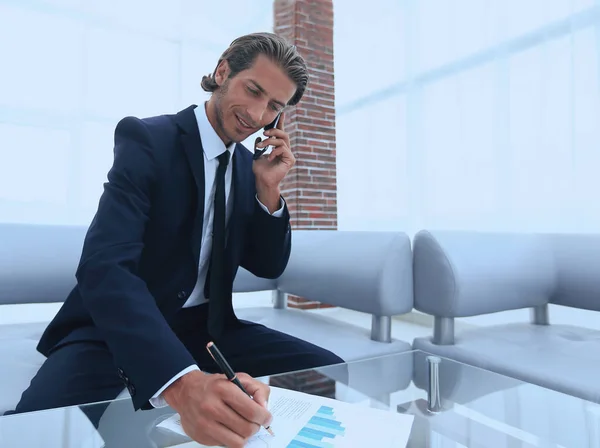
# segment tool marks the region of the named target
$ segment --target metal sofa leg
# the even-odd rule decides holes
[[[390,343],[392,339],[391,336],[391,316],[380,316],[372,315],[371,339],[375,341],[380,342]]]
[[[549,308],[547,304],[538,306],[531,308],[531,323],[538,325],[549,325]]]
[[[434,324],[433,343],[437,345],[454,345],[454,318],[434,316]]]
[[[286,294],[283,292],[279,290],[274,290],[273,293],[273,300],[274,308],[277,309],[283,309],[287,308],[287,301]]]

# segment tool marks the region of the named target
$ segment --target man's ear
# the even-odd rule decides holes
[[[222,60],[219,64],[216,70],[215,75],[215,82],[220,86],[226,81],[229,76],[230,70],[229,65],[227,60]]]

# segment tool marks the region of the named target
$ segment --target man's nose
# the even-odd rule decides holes
[[[263,121],[265,115],[266,109],[265,105],[260,104],[262,105],[256,105],[247,110],[252,121],[253,123],[256,127],[260,126]]]

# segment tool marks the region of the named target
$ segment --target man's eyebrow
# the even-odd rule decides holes
[[[252,80],[249,81],[255,86],[256,90],[257,88],[261,93],[265,94],[266,92],[256,81]],[[272,101],[277,104],[281,106],[283,109],[285,106],[285,104],[280,101],[273,99]]]

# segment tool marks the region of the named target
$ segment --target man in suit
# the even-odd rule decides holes
[[[41,338],[38,349],[47,359],[16,406],[15,413],[114,399],[126,386],[136,410],[169,405],[180,414],[185,431],[196,441],[209,445],[243,446],[248,437],[271,420],[266,405],[269,388],[252,377],[340,363],[342,359],[321,348],[257,324],[237,320],[232,307],[232,283],[240,265],[261,278],[278,278],[286,268],[292,244],[288,210],[280,192],[280,184],[295,161],[284,127],[285,107],[299,103],[308,82],[307,66],[294,47],[274,34],[258,33],[237,38],[222,55],[212,75],[204,76],[201,86],[212,94],[208,102],[173,114],[142,119],[127,117],[119,122],[115,131],[114,161],[95,216],[88,230],[76,275],[77,284]],[[205,348],[208,341],[215,341],[243,382],[255,400],[250,400],[221,374],[210,374],[218,369]],[[279,117],[279,123],[257,147],[273,146],[272,152],[257,159],[239,143]]]

